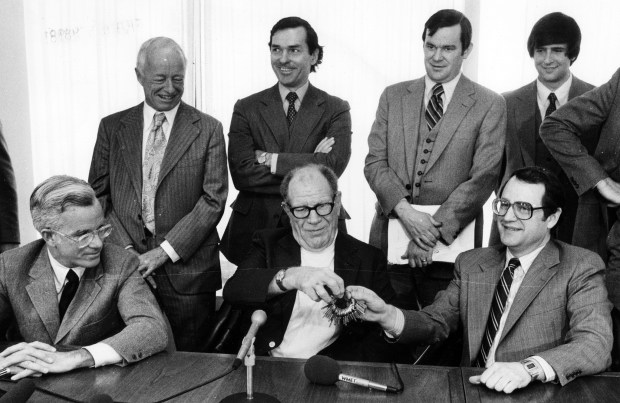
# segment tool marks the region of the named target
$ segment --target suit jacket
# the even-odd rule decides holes
[[[158,245],[166,239],[181,258],[176,264],[168,260],[162,267],[175,290],[183,295],[218,290],[221,286],[218,246],[219,239],[216,228],[224,209],[228,190],[225,146],[221,122],[181,102],[171,130],[159,175],[155,201],[155,213],[156,241]],[[89,180],[101,203],[107,217],[114,227],[109,241],[122,246],[132,245],[141,254],[147,252],[145,229],[141,215],[142,169],[143,105],[139,105],[103,118],[100,124],[90,169]]]
[[[7,146],[0,127],[0,244],[7,243],[19,243],[20,241],[18,218],[17,198],[15,178]]]
[[[535,81],[514,91],[504,94],[508,111],[507,116],[506,145],[504,157],[505,167],[501,176],[501,184],[505,183],[515,170],[528,166],[543,166],[552,169],[560,178],[564,187],[571,193],[571,184],[555,161],[545,161],[552,156],[548,152],[541,155],[536,155],[536,143],[538,138],[537,115],[539,111],[537,101],[537,86]],[[591,191],[585,193],[578,198],[575,193],[567,195],[565,208],[561,220],[566,221],[565,225],[561,224],[557,237],[563,241],[592,250],[605,258],[606,254],[605,241],[607,233],[607,209],[598,199],[596,192]],[[585,82],[573,76],[572,82],[569,92],[569,100],[594,88],[591,84]],[[492,235],[495,241],[490,244],[500,244],[499,237],[494,225]],[[596,147],[596,143],[585,146],[592,153]],[[564,228],[567,235],[562,234]]]
[[[443,239],[450,245],[459,231],[477,217],[491,193],[498,177],[503,150],[506,121],[505,102],[501,96],[473,82],[463,75],[456,86],[453,96],[442,118],[438,123],[438,134],[427,162],[425,172],[415,184],[414,166],[418,159],[419,126],[424,119],[424,78],[396,84],[386,88],[381,96],[376,116],[368,140],[369,152],[366,158],[364,172],[367,180],[378,199],[377,210],[371,229],[370,244],[387,250],[387,236],[388,216],[401,199],[406,198],[410,203],[424,205],[442,205],[433,217],[443,224],[439,229]],[[419,197],[414,198],[411,190],[419,187]]]
[[[52,269],[44,240],[38,240],[0,255],[0,328],[6,329],[9,322],[15,321],[22,340],[28,342],[39,341],[52,345],[86,346],[102,342],[112,347],[123,359],[123,363],[135,362],[163,350],[167,343],[167,334],[164,320],[160,310],[146,283],[136,271],[138,261],[135,255],[115,245],[105,244],[101,253],[100,263],[97,267],[86,269],[73,299],[61,324],[59,320],[58,301]]]
[[[238,101],[235,105],[230,128],[228,151],[231,174],[235,187],[240,191],[232,206],[233,211],[222,241],[222,251],[231,262],[238,264],[242,261],[250,247],[254,231],[267,228],[274,228],[281,224],[288,225],[288,220],[281,207],[282,200],[279,190],[283,177],[294,168],[309,163],[319,163],[332,168],[339,177],[347,166],[351,152],[351,120],[349,103],[320,90],[310,84],[295,119],[289,129],[277,85]],[[256,163],[255,149],[278,154],[275,174],[271,173],[269,167]],[[316,147],[325,137],[334,137],[335,143],[330,153],[313,153]],[[348,218],[345,210],[341,209],[341,219]]]
[[[563,385],[580,375],[594,374],[607,368],[611,362],[611,348],[613,339],[610,312],[611,308],[604,285],[604,264],[598,255],[587,250],[552,240],[543,249],[533,262],[524,278],[511,307],[495,355],[496,362],[519,361],[533,355],[539,356],[548,362],[555,371],[559,382]],[[399,341],[407,343],[422,341],[432,342],[445,339],[460,323],[465,331],[461,365],[469,367],[478,355],[490,310],[493,296],[505,264],[506,250],[502,247],[477,249],[463,253],[457,258],[453,280],[447,289],[439,293],[434,303],[418,312],[412,311],[405,312],[405,327]]]
[[[265,309],[267,314],[267,321],[260,329],[256,337],[255,346],[257,354],[266,354],[281,343],[292,313],[296,298],[296,289],[269,299],[267,295],[268,286],[277,272],[283,268],[299,266],[301,262],[300,247],[294,238],[290,229],[256,231],[252,251],[224,286],[224,299],[234,305],[238,305],[247,309],[249,314],[255,309]],[[346,234],[339,232],[335,242],[335,258],[334,263],[335,273],[343,279],[346,286],[352,284],[366,286],[388,301],[393,301],[395,295],[388,278],[385,256],[378,250]],[[368,361],[401,361],[406,359],[403,355],[398,356],[395,344],[388,344],[381,335],[381,330],[375,324],[356,322],[344,328],[336,341],[320,353],[339,360]]]

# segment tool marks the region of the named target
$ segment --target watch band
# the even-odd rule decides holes
[[[288,291],[288,288],[287,290],[285,286],[284,288],[283,282],[285,275],[286,269],[281,269],[276,275],[275,280],[278,287],[284,292]]]

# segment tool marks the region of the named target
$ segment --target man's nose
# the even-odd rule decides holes
[[[317,210],[311,210],[309,216],[307,217],[307,221],[312,224],[315,224],[321,221],[321,216],[315,211]]]

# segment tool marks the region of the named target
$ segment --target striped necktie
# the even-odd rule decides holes
[[[484,367],[488,358],[488,354],[490,350],[498,330],[501,318],[504,311],[510,290],[514,275],[514,271],[521,265],[517,258],[511,258],[508,265],[503,271],[501,278],[497,285],[494,295],[484,335],[482,341],[480,351],[474,365],[480,367]]]
[[[441,118],[443,115],[443,101],[440,95],[444,94],[444,90],[442,84],[437,83],[433,88],[431,96],[428,103],[425,114],[428,129],[432,130],[433,128]]]

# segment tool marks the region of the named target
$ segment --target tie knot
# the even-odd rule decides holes
[[[511,258],[507,267],[507,268],[510,272],[512,276],[513,275],[515,270],[521,265],[519,260],[517,259],[519,258],[513,258],[512,259]]]
[[[159,112],[154,115],[154,129],[161,127],[166,118],[165,114],[163,112]]]
[[[297,94],[294,92],[289,92],[286,97],[286,100],[291,104],[295,102],[298,98]]]
[[[434,85],[432,90],[434,96],[439,97],[444,93],[444,90],[442,84],[439,83]]]
[[[71,269],[70,269],[67,274],[66,278],[68,283],[74,283],[79,282],[79,279],[76,273]]]
[[[555,104],[556,100],[557,102],[557,98],[555,94],[556,93],[551,92],[548,97],[548,99],[551,103]]]

